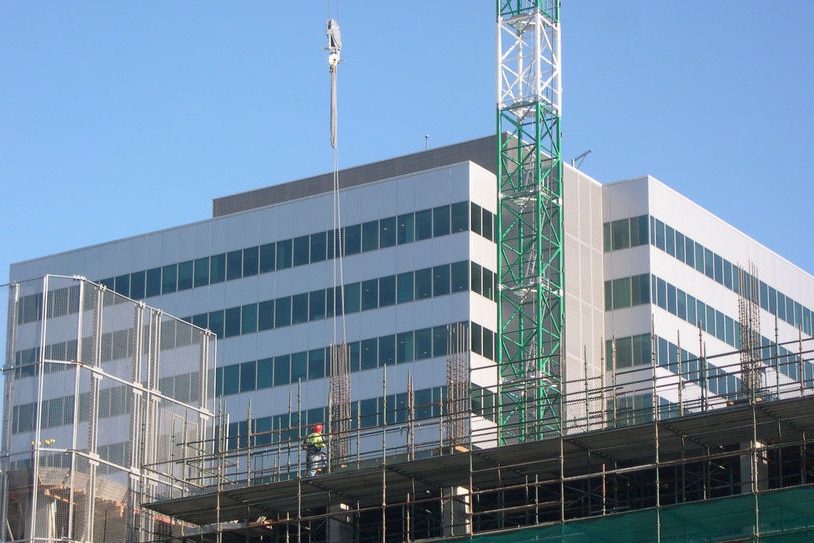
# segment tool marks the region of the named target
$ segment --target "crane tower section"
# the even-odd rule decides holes
[[[560,433],[564,306],[561,129],[560,125],[561,103],[559,0],[498,0],[498,214],[498,372],[499,434],[501,445],[540,439]]]

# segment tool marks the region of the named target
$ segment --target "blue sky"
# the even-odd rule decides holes
[[[0,2],[0,211],[0,284],[7,282],[10,263],[209,218],[212,198],[330,171],[333,159],[328,142],[328,78],[324,31],[327,1],[151,1],[139,2]],[[814,2],[738,0],[692,1],[614,0],[564,0],[562,4],[563,144],[566,161],[591,148],[582,169],[602,182],[650,173],[809,272],[814,272],[814,201],[809,181],[814,168],[814,102],[811,98]],[[480,0],[377,2],[344,0],[339,13],[344,45],[339,77],[339,166],[347,167],[423,150],[427,133],[432,147],[488,135],[495,131],[496,62],[494,1]]]

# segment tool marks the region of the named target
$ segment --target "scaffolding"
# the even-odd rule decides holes
[[[585,412],[586,396],[605,398],[605,405],[623,405],[622,399],[636,396],[654,399],[605,418],[605,428],[595,429],[601,413],[588,411],[583,418],[564,418],[564,431],[556,437],[497,447],[496,407],[477,402],[474,393],[463,408],[457,392],[440,396],[428,404],[411,396],[401,403],[388,393],[386,376],[381,380],[385,399],[377,425],[364,424],[358,410],[346,438],[351,447],[347,462],[324,476],[303,477],[297,428],[276,428],[257,441],[268,445],[221,450],[215,455],[185,457],[185,479],[161,478],[158,500],[148,507],[172,520],[172,535],[162,541],[409,541],[465,538],[510,541],[601,541],[770,541],[776,537],[814,537],[814,514],[794,504],[794,500],[814,498],[814,448],[808,437],[814,432],[814,338],[781,345],[755,361],[768,371],[779,370],[786,377],[763,381],[759,402],[743,402],[740,386],[715,394],[705,392],[714,378],[742,379],[741,350],[684,360],[676,375],[654,357],[651,365],[624,369],[611,382],[581,394],[563,398],[563,409]],[[662,400],[674,396],[682,390],[682,408]],[[456,424],[469,429],[461,446]],[[147,469],[169,473],[158,464]],[[449,369],[461,365],[450,356]],[[362,444],[380,443],[381,450]],[[714,523],[709,515],[721,515]]]
[[[212,400],[210,383],[215,357],[214,335],[80,277],[52,276],[10,285],[5,364],[3,368],[5,387],[1,465],[2,469],[0,507],[3,541],[143,541],[169,532],[167,520],[142,506],[157,497],[155,473],[142,470],[143,465],[161,462],[168,475],[182,481],[186,474],[171,459],[193,457],[207,451],[191,450],[192,443],[206,443],[212,436]]]

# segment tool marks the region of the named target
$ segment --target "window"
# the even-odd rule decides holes
[[[414,215],[410,212],[409,214],[399,215],[397,219],[398,224],[397,241],[398,244],[410,243],[414,241]]]
[[[300,266],[309,264],[310,249],[309,245],[310,237],[307,235],[294,238],[293,243],[293,266]]]
[[[193,286],[193,260],[183,262],[178,264],[178,289],[179,291],[191,289]]]
[[[327,249],[327,231],[310,235],[310,263],[315,263],[324,261],[326,259]]]
[[[410,332],[399,333],[396,340],[397,352],[396,354],[398,363],[410,362],[414,360],[414,348],[413,331],[408,331]]]
[[[302,380],[307,380],[308,376],[307,373],[308,369],[307,352],[303,351],[291,355],[291,378],[292,384]]]
[[[166,294],[175,292],[177,287],[177,265],[173,264],[162,267],[162,294]]]
[[[613,308],[617,309],[629,307],[631,304],[630,277],[613,280],[612,290],[613,288]]]
[[[378,357],[377,348],[378,342],[376,338],[363,340],[361,342],[361,370],[376,369]]]
[[[441,265],[433,268],[433,296],[441,296],[449,294],[450,290],[450,265]]]
[[[362,310],[376,309],[378,306],[378,279],[374,279],[370,280],[362,281]]]
[[[424,210],[415,213],[415,237],[417,241],[432,238],[432,210]]]
[[[482,270],[481,266],[474,262],[471,262],[471,290],[479,294],[482,294]]]
[[[292,265],[292,240],[283,240],[276,243],[276,269],[279,270],[290,268]]]
[[[683,262],[685,261],[685,238],[683,234],[677,231],[675,233],[675,255],[677,259]]]
[[[612,244],[611,243],[611,223],[607,222],[603,224],[603,249],[605,253],[611,251]]]
[[[657,219],[655,219],[655,241],[658,249],[665,250],[665,241],[664,223]]]
[[[647,245],[648,241],[648,215],[642,215],[642,216],[631,218],[630,223],[631,246]]]
[[[290,356],[289,354],[274,357],[274,386],[279,386],[289,384],[291,383]]]
[[[665,248],[667,253],[672,256],[675,256],[675,232],[673,228],[669,226],[665,225],[665,236],[666,246]]]
[[[469,226],[468,206],[466,202],[459,202],[451,206],[451,229],[452,233],[456,233],[468,230]]]
[[[412,301],[414,298],[414,277],[412,272],[406,272],[397,275],[397,303],[403,303]]]
[[[629,219],[622,219],[611,222],[611,236],[612,250],[618,250],[627,248],[630,246],[629,223]]]
[[[326,315],[326,292],[323,288],[309,293],[309,320],[312,321],[324,319]]]
[[[443,325],[444,326],[437,326],[433,328],[433,357],[442,357],[447,355],[447,343],[448,331],[447,326]]]
[[[274,326],[274,302],[270,300],[271,301],[265,301],[258,304],[258,330],[262,331],[272,329]]]
[[[707,277],[714,279],[714,261],[713,254],[711,250],[704,248],[704,272]]]
[[[469,278],[467,274],[469,266],[467,261],[462,261],[451,264],[451,271],[452,293],[468,291]]]
[[[394,217],[379,220],[379,244],[380,248],[386,248],[396,245],[396,218]]]
[[[418,300],[430,298],[432,295],[432,269],[430,268],[415,271],[415,299]]]
[[[450,209],[448,205],[440,206],[433,209],[433,236],[438,237],[448,235],[450,232]]]
[[[224,312],[221,310],[219,311],[210,312],[208,316],[209,329],[216,334],[218,338],[224,338]]]
[[[210,284],[219,283],[225,281],[226,259],[226,254],[218,254],[210,257]]]
[[[229,337],[238,336],[240,333],[241,311],[241,307],[233,307],[225,310],[225,320],[224,337]]]
[[[259,249],[256,245],[255,247],[250,247],[243,250],[243,277],[253,276],[258,274],[259,266]]]
[[[308,356],[308,379],[319,379],[326,376],[326,362],[325,349],[320,348],[309,351]]]
[[[345,255],[351,255],[361,253],[361,225],[353,225],[345,228],[344,231]]]
[[[484,208],[483,210],[482,225],[482,236],[491,241],[494,240],[494,235],[493,214]]]
[[[291,325],[291,297],[283,297],[275,300],[275,328],[285,327]]]
[[[242,251],[238,250],[227,253],[226,258],[226,276],[227,280],[234,280],[242,277]]]
[[[416,360],[426,359],[432,356],[432,328],[425,328],[427,329],[415,330],[415,356]]]
[[[255,390],[257,386],[256,362],[253,361],[240,364],[240,392],[246,392]]]
[[[379,307],[384,307],[394,305],[396,302],[396,276],[387,276],[379,279]]]
[[[691,238],[687,237],[685,239],[685,258],[684,260],[687,265],[691,267],[695,267],[695,242]]]
[[[257,313],[258,309],[258,304],[249,304],[243,306],[241,309],[241,334],[249,334],[257,332],[258,317]]]
[[[259,273],[267,273],[275,270],[275,243],[270,243],[259,246]]]
[[[292,324],[298,324],[308,322],[308,293],[300,293],[292,296]]]
[[[360,311],[360,283],[353,283],[345,286],[344,289],[344,310],[346,314],[354,313]]]
[[[471,205],[471,231],[481,236],[482,230],[482,208],[478,205],[473,202]]]
[[[389,335],[378,338],[379,346],[379,361],[380,365],[391,365],[395,364],[396,358],[395,346],[396,344],[396,335]]]
[[[631,305],[636,306],[636,305],[645,304],[650,302],[649,289],[649,278],[647,274],[636,276],[631,277]]]
[[[362,249],[364,252],[377,250],[379,247],[379,226],[378,221],[373,221],[367,222],[362,225]]]
[[[146,289],[145,296],[148,297],[157,296],[161,294],[161,287],[162,283],[161,278],[161,268],[148,269],[146,273]]]
[[[209,280],[210,264],[209,257],[205,257],[194,260],[194,287],[199,287],[209,285]]]

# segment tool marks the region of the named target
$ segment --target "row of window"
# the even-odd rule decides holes
[[[479,206],[465,202],[457,203],[347,226],[341,230],[342,236],[336,236],[336,230],[330,230],[236,250],[224,253],[101,280],[100,283],[117,292],[136,299],[161,295],[276,271],[330,260],[340,253],[340,246],[344,247],[344,255],[348,256],[448,235],[469,230],[470,222],[477,233],[493,240],[492,214]],[[489,226],[488,231],[483,227],[486,222]]]
[[[680,232],[651,216],[651,244],[662,250],[734,292],[739,293],[743,282],[744,294],[749,297],[758,295],[749,292],[750,286],[755,279],[749,273]],[[762,308],[809,335],[814,335],[814,311],[806,307],[768,285],[764,281],[759,281],[759,300]]]
[[[469,230],[490,240],[495,240],[495,215],[475,203],[459,202],[452,204],[348,226],[342,229],[342,236],[336,236],[335,229],[246,248],[103,279],[98,281],[112,291],[134,299],[141,299],[190,289],[332,259],[339,251],[340,244],[344,246],[344,255],[351,255],[448,235]],[[18,324],[37,321],[42,317],[42,294],[34,294],[22,298],[18,306]],[[72,288],[64,304],[55,304],[49,307],[49,318],[78,312],[78,286]]]
[[[734,394],[741,390],[741,380],[736,375],[727,373],[723,370],[700,359],[694,354],[661,337],[656,337],[655,353],[657,365],[665,367],[675,374],[681,374],[685,380],[693,382],[707,389],[712,393],[721,395]],[[652,362],[653,345],[649,333],[630,337],[617,338],[606,341],[606,363],[609,370],[613,370],[615,350],[615,363],[617,370],[637,366],[649,366]]]
[[[73,424],[75,412],[75,396],[71,395],[52,399],[43,400],[42,410],[40,420],[42,429],[58,427]],[[104,388],[99,391],[98,414],[100,418],[107,418],[129,413],[132,408],[132,387],[120,386],[109,388]],[[35,428],[37,402],[15,405],[12,408],[12,433],[34,432]],[[88,422],[91,411],[91,401],[90,392],[80,394],[78,422]]]
[[[379,426],[397,424],[415,420],[438,418],[443,415],[443,403],[446,393],[446,387],[435,387],[415,391],[412,417],[410,411],[407,393],[399,393],[352,402],[350,426],[351,430],[370,428]],[[320,407],[298,413],[294,412],[258,418],[251,421],[252,432],[250,436],[248,420],[229,423],[226,446],[230,450],[247,447],[250,443],[254,446],[290,441],[297,441],[303,438],[308,432],[309,427],[316,423],[324,423],[327,419],[327,408]]]
[[[495,347],[495,333],[475,323],[468,324],[463,322],[393,334],[347,343],[350,372],[357,372],[453,354],[459,344],[458,334],[471,327],[472,351],[492,359]],[[331,347],[322,347],[314,349],[221,367],[217,369],[217,382],[216,396],[232,395],[304,381],[323,378],[329,375]],[[163,393],[171,395],[175,393],[173,380],[181,376],[174,376],[160,384]]]
[[[649,243],[736,293],[741,292],[741,283],[746,296],[751,298],[750,286],[755,278],[746,271],[672,227],[651,216],[645,215],[604,223],[603,228],[604,252],[619,250]],[[759,281],[759,301],[762,308],[810,336],[814,334],[814,310],[808,308],[763,282]]]
[[[470,266],[473,270],[481,266],[467,261],[453,263],[352,283],[342,287],[322,289],[196,315],[183,319],[197,326],[211,330],[221,339],[330,318],[334,315],[334,306],[338,313],[349,314],[466,291],[471,288],[469,274]],[[333,294],[337,291],[344,293],[335,300]],[[494,271],[489,275],[494,278]]]
[[[606,310],[615,309],[649,303],[651,299],[654,304],[694,326],[699,326],[706,332],[736,349],[740,349],[740,323],[664,280],[653,275],[649,276],[649,286],[646,275],[640,275],[605,282]],[[766,350],[767,356],[773,354],[775,348],[780,356],[793,355],[788,350],[765,337],[761,337],[761,346]],[[800,380],[799,367],[793,364],[780,366],[780,371],[795,381]],[[639,287],[641,294],[637,297],[638,303],[633,303],[634,287]],[[616,288],[621,288],[622,294],[617,294]],[[646,295],[644,285],[648,285]],[[618,301],[622,303],[618,306],[614,305]],[[625,293],[631,293],[630,297]],[[611,306],[607,305],[610,300]]]

